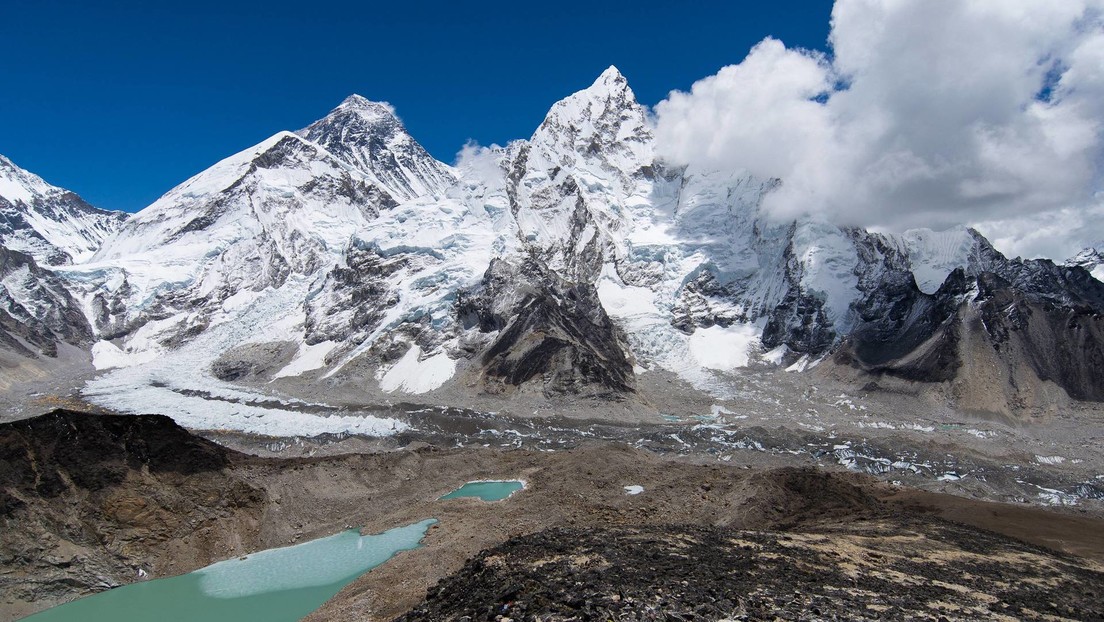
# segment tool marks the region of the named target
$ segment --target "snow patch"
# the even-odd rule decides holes
[[[127,352],[109,341],[100,341],[92,345],[91,351],[93,367],[97,370],[103,370],[133,366],[149,362],[160,356],[160,352],[153,350],[144,350],[136,352]]]
[[[296,357],[283,368],[274,374],[273,379],[277,378],[297,376],[309,371],[321,368],[325,365],[325,358],[338,344],[333,341],[324,341],[317,344],[311,345],[301,343]]]
[[[783,344],[762,354],[761,357],[763,361],[775,366],[781,366],[785,356],[789,351],[789,347]]]
[[[422,351],[418,345],[412,345],[402,358],[383,374],[379,381],[381,390],[388,392],[398,391],[416,394],[428,392],[440,387],[454,375],[457,361],[451,359],[443,352],[421,360]]]
[[[607,265],[603,270],[602,276],[597,284],[597,292],[603,307],[612,317],[627,318],[633,316],[660,313],[654,302],[655,293],[648,288],[625,285],[617,276],[612,267]]]
[[[798,373],[803,372],[810,367],[811,358],[807,355],[804,355],[784,370],[787,372],[796,372]]]
[[[622,488],[625,490],[626,494],[635,496],[644,493],[644,487],[639,485],[627,485]]]
[[[702,367],[720,371],[728,371],[747,366],[751,349],[759,345],[759,331],[755,325],[734,325],[727,327],[715,325],[710,327],[697,329],[690,338],[689,345],[691,355]]]
[[[32,191],[26,184],[4,176],[0,176],[0,197],[5,199],[12,203],[21,202],[30,204],[36,196],[42,194],[49,188],[43,184]]]

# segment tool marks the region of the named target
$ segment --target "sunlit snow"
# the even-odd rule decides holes
[[[440,387],[455,374],[456,362],[448,357],[446,353],[442,352],[421,360],[421,349],[416,345],[412,345],[402,358],[387,370],[380,380],[380,388],[388,392],[399,391],[407,393],[424,393]]]

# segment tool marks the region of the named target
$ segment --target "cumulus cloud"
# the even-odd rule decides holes
[[[832,14],[830,55],[790,48],[770,37],[753,48],[744,60],[694,84],[689,93],[673,92],[655,107],[659,154],[672,162],[706,168],[743,169],[760,176],[782,178],[782,187],[767,198],[764,208],[781,219],[818,214],[840,223],[887,229],[974,224],[1012,254],[1059,256],[1104,237],[1101,193],[1104,162],[1104,0],[836,0]],[[1060,226],[1081,227],[1073,230],[1054,230]]]

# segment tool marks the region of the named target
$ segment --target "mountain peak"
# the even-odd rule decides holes
[[[627,85],[627,80],[615,65],[610,65],[607,69],[602,72],[594,84],[623,84]]]
[[[1087,247],[1074,256],[1066,260],[1064,264],[1068,266],[1081,266],[1088,270],[1093,271],[1099,266],[1104,266],[1104,240],[1100,243]],[[1099,273],[1104,277],[1104,270]],[[1096,276],[1096,271],[1093,275]]]
[[[299,136],[322,147],[341,161],[369,175],[397,199],[406,200],[428,195],[441,196],[454,180],[448,167],[432,158],[409,134],[389,103],[372,101],[353,93],[326,116],[298,132]]]
[[[0,199],[5,199],[13,203],[18,202],[29,204],[33,202],[36,197],[42,197],[56,189],[40,177],[21,168],[5,156],[0,155]]]
[[[603,71],[590,87],[576,94],[576,96],[582,95],[588,99],[594,99],[618,102],[623,105],[636,105],[635,95],[629,86],[628,81],[625,77],[615,66],[611,66]]]
[[[358,94],[352,94],[345,98],[331,114],[340,111],[354,111],[364,116],[365,114],[385,118],[397,119],[394,107],[390,104],[386,102],[378,102],[370,100]]]
[[[532,145],[545,145],[552,159],[558,162],[564,154],[573,153],[590,157],[599,152],[604,154],[601,159],[610,157],[617,152],[641,165],[651,159],[650,144],[651,134],[644,109],[637,101],[625,78],[616,67],[611,65],[590,86],[563,99],[554,104],[530,140]]]
[[[37,175],[21,168],[7,157],[0,155],[0,211],[4,212],[0,220],[0,245],[32,256],[39,265],[59,265],[87,259],[120,225],[126,216],[118,212],[110,212],[93,207],[74,193],[50,184]]]

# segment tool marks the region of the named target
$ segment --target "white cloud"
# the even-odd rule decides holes
[[[1089,247],[1104,248],[1104,197],[1100,197],[1096,203],[1086,206],[1070,207],[1041,211],[1035,214],[991,221],[971,223],[999,249],[1010,256],[1037,257],[1050,257],[1060,260],[1067,259],[1081,249]]]
[[[480,145],[473,140],[469,140],[456,155],[453,166],[467,173],[466,177],[477,179],[493,179],[500,170],[499,162],[503,153],[503,148],[496,144],[486,147]]]
[[[765,208],[780,218],[821,213],[841,223],[893,229],[975,224],[1008,252],[1065,256],[1081,245],[1103,238],[1100,191],[1104,158],[1104,0],[837,0],[832,14],[831,57],[787,47],[770,37],[752,49],[744,60],[696,83],[689,93],[674,92],[655,107],[660,154],[671,161],[709,168],[734,168],[783,179],[782,189],[768,197]],[[1096,230],[1059,230],[1076,224]]]

